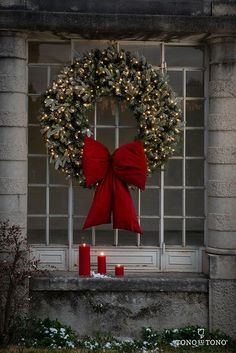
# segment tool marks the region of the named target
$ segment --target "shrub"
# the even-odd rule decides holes
[[[31,319],[25,320],[22,324],[21,328],[22,334],[21,338],[19,339],[19,343],[28,347],[43,348],[75,348],[78,344],[78,339],[74,331],[68,326],[62,324],[57,320],[51,320],[47,318],[43,320],[37,319]]]
[[[1,285],[0,298],[0,309],[2,313],[0,321],[0,344],[8,344],[13,338],[18,326],[18,320],[27,310],[29,301],[28,284],[28,279],[34,274],[44,272],[38,268],[38,262],[33,259],[30,259],[30,249],[25,239],[23,238],[21,228],[16,225],[9,226],[9,221],[0,222],[0,281]]]

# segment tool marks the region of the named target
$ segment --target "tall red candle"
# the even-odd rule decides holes
[[[115,266],[115,275],[118,276],[124,276],[124,266],[119,264]]]
[[[100,253],[102,254],[98,255],[97,260],[98,269],[98,273],[102,274],[106,274],[106,255],[105,257],[104,253]]]
[[[79,245],[79,275],[82,276],[90,276],[90,245],[84,243],[84,244]]]

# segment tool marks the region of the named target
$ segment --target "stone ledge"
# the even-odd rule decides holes
[[[234,16],[186,16],[180,15],[175,16],[167,15],[125,14],[121,14],[116,12],[103,14],[97,13],[85,13],[34,11],[0,10],[0,28],[6,28],[18,30],[46,31],[71,33],[78,34],[82,37],[88,39],[94,38],[99,39],[119,39],[123,38],[144,40],[157,38],[161,33],[165,33],[167,37],[179,35],[203,33],[228,34],[236,33],[236,24]]]
[[[129,274],[122,278],[113,277],[109,278],[80,278],[76,272],[64,272],[58,273],[55,274],[51,273],[47,276],[34,277],[30,281],[30,289],[33,291],[85,291],[124,292],[201,292],[208,293],[208,279],[204,274],[188,273],[168,273],[144,274]]]

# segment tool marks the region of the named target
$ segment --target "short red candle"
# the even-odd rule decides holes
[[[102,254],[98,255],[97,260],[98,269],[98,273],[102,274],[106,274],[106,255],[105,257],[104,253],[100,253]]]
[[[115,275],[118,276],[124,276],[124,266],[119,264],[115,266]]]
[[[90,276],[90,245],[88,245],[84,243],[84,244],[79,245],[79,275],[82,276]]]

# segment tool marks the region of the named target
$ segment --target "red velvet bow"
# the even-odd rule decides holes
[[[111,212],[113,215],[113,229],[124,229],[138,233],[143,233],[138,222],[134,206],[127,184],[135,185],[143,190],[145,189],[146,175],[146,158],[144,152],[143,146],[141,141],[136,141],[120,146],[111,156],[108,150],[103,144],[85,136],[83,154],[83,169],[86,180],[86,184],[89,188],[92,184],[98,183],[91,208],[86,219],[83,229],[102,224],[111,223]]]

